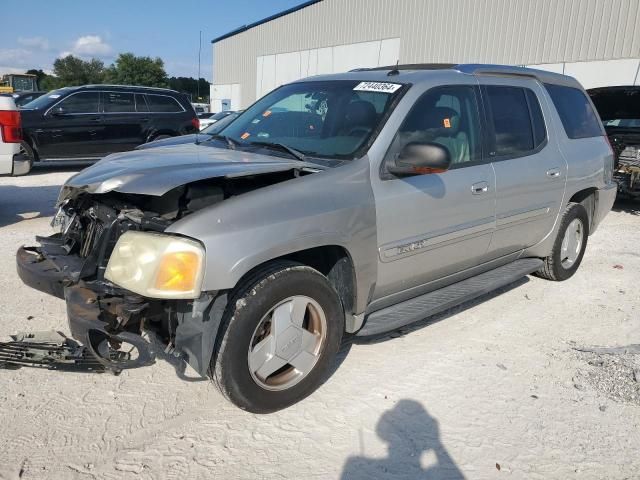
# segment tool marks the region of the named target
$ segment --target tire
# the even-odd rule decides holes
[[[28,142],[23,140],[20,144],[20,153],[24,153],[29,159],[29,169],[26,173],[20,174],[15,174],[12,176],[22,176],[26,175],[30,172],[33,167],[34,163],[36,160],[36,155],[33,149]]]
[[[344,327],[344,312],[339,296],[326,277],[313,268],[295,262],[279,261],[270,264],[253,275],[235,290],[231,297],[222,321],[221,330],[210,366],[210,374],[215,384],[226,398],[242,409],[255,413],[270,413],[290,406],[305,398],[319,387],[329,374],[340,346]],[[275,310],[287,312],[291,303],[304,304],[303,327],[315,332],[305,334],[297,327],[278,328],[282,323],[269,314]],[[267,356],[269,364],[253,360],[254,353],[260,353],[262,345],[274,345]],[[267,377],[261,378],[254,366],[259,365],[267,372],[278,366],[277,361],[286,363]],[[302,345],[309,344],[309,338],[314,344],[314,353],[301,352]],[[305,360],[306,373],[292,366],[301,364],[301,359]],[[282,359],[290,357],[291,365]]]
[[[544,264],[542,268],[536,272],[536,276],[554,281],[563,281],[568,279],[575,274],[583,258],[587,243],[589,232],[589,222],[587,212],[583,205],[576,203],[569,203],[560,221],[560,226],[550,255],[544,259]],[[570,233],[575,231],[576,222],[579,222],[580,228],[580,233],[575,236],[580,238],[580,244],[574,248],[570,249],[575,254],[569,255],[563,251],[563,243],[566,239],[567,231],[571,228]],[[574,256],[576,257],[570,263],[569,260]]]

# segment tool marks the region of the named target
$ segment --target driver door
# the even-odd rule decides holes
[[[482,131],[480,122],[479,89],[475,84],[431,88],[424,93],[416,102],[402,123],[384,159],[384,164],[394,162],[403,147],[411,142],[428,142],[443,145],[449,150],[453,162],[447,172],[401,177],[383,173],[373,184],[377,213],[377,235],[379,255],[377,284],[374,294],[374,310],[377,303],[379,307],[416,296],[429,290],[430,283],[487,261],[490,242],[495,228],[496,182],[491,162],[485,162],[482,153]]]
[[[93,91],[84,91],[69,95],[46,112],[42,128],[38,135],[39,140],[38,151],[42,158],[88,158],[100,156],[104,140],[104,128],[100,111],[100,93]]]

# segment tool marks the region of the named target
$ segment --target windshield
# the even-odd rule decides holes
[[[203,129],[200,133],[212,135],[219,133],[223,129],[228,125],[236,118],[238,117],[239,113],[233,113],[228,115],[222,119],[210,125]]]
[[[67,92],[67,88],[61,88],[63,89],[53,90],[25,104],[20,108],[27,109],[38,109],[45,108],[53,104],[60,97]]]
[[[631,128],[640,128],[640,118],[634,119],[625,118],[623,119],[614,119],[606,120],[603,122],[606,128],[607,127]]]
[[[342,80],[302,82],[286,85],[268,94],[248,109],[220,133],[228,137],[240,146],[258,143],[283,144],[306,155],[340,159],[354,158],[358,150],[366,144],[387,116],[396,97],[401,90],[402,84],[387,82],[366,82]]]

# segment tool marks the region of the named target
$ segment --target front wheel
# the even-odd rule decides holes
[[[340,346],[344,325],[344,312],[338,295],[325,276],[313,268],[292,262],[276,262],[255,275],[241,286],[231,298],[222,326],[222,333],[212,360],[211,371],[213,380],[224,395],[240,408],[256,413],[270,413],[292,405],[301,400],[318,388],[330,371]]]
[[[561,219],[557,236],[551,254],[544,259],[544,265],[535,275],[552,281],[563,281],[574,275],[582,260],[586,248],[589,231],[589,222],[587,212],[583,205],[576,203],[569,203]]]

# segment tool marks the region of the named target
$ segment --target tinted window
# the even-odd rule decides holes
[[[524,89],[516,87],[494,86],[485,87],[486,95],[492,118],[494,130],[494,145],[491,151],[497,156],[512,156],[524,154],[534,149],[533,130],[527,101]]]
[[[138,112],[148,112],[149,108],[146,103],[144,94],[135,94],[136,110]]]
[[[109,113],[122,113],[135,112],[135,106],[134,95],[130,93],[116,92],[103,92],[104,112]]]
[[[550,84],[544,84],[550,95],[562,122],[567,136],[572,139],[592,137],[604,135],[599,118],[594,111],[584,92],[576,88]]]
[[[99,92],[80,92],[72,95],[63,100],[58,106],[63,107],[66,111],[65,113],[71,114],[88,113],[98,113],[99,101],[100,96]]]
[[[475,90],[471,87],[457,86],[451,87],[435,88],[425,93],[415,104],[400,128],[389,152],[388,161],[394,161],[403,147],[409,143],[416,142],[437,143],[447,148],[451,155],[452,165],[481,160],[480,133],[477,100]]]
[[[151,112],[160,113],[167,113],[180,112],[184,110],[177,101],[173,98],[169,96],[163,95],[159,95],[147,94],[146,97],[147,103]]]
[[[533,127],[534,145],[535,148],[539,147],[546,139],[546,129],[543,114],[536,94],[531,90],[525,89]]]

